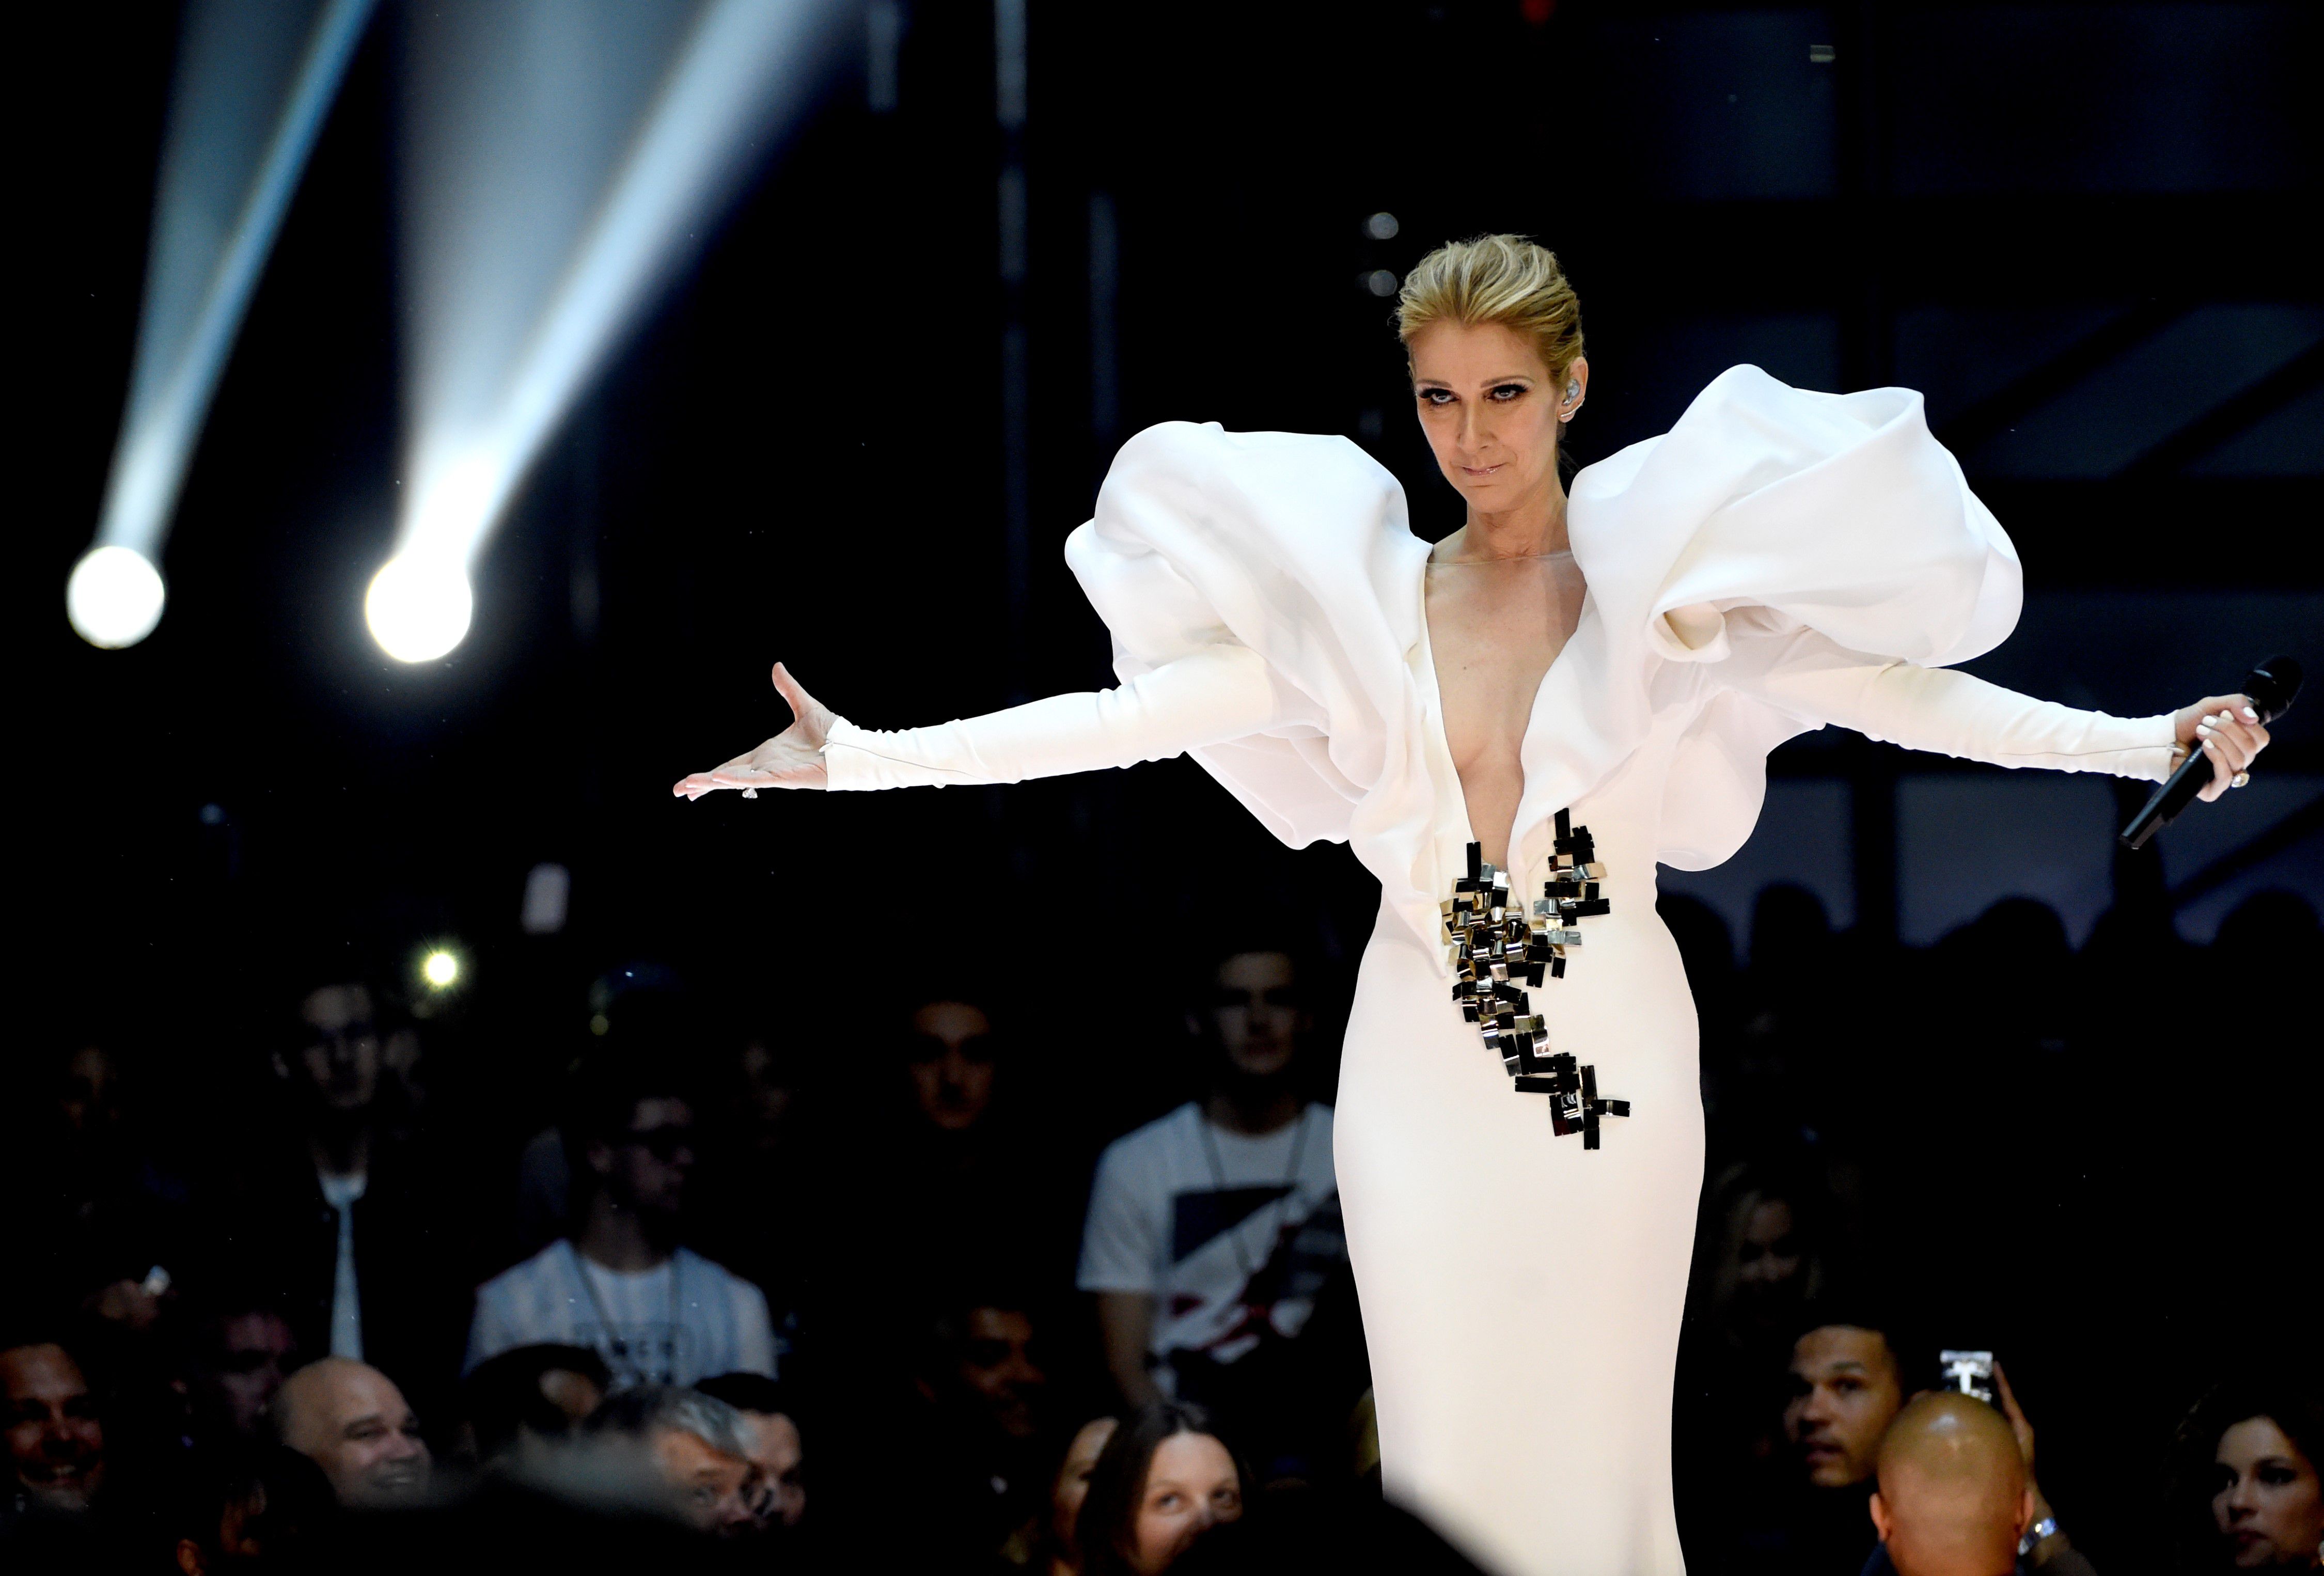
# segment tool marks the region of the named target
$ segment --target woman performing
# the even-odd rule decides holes
[[[1346,439],[1165,423],[1126,443],[1066,558],[1112,637],[1120,687],[902,733],[857,728],[816,702],[779,665],[774,682],[797,715],[785,733],[675,791],[996,783],[1191,754],[1287,844],[1346,840],[1383,888],[1346,1035],[1334,1155],[1370,1351],[1387,1489],[1496,1571],[1568,1576],[1681,1571],[1669,1471],[1672,1384],[1703,1156],[1695,1020],[1678,953],[1655,915],[1655,862],[1704,869],[1732,854],[1757,820],[1770,748],[1826,723],[1960,758],[2161,779],[2189,747],[2212,757],[2216,798],[2267,742],[2242,696],[2212,696],[2173,714],[2129,721],[2032,700],[1947,668],[2005,639],[2021,606],[2017,558],[1906,390],[1804,393],[1744,365],[1713,381],[1671,430],[1560,481],[1558,440],[1588,393],[1577,300],[1551,253],[1500,235],[1435,251],[1404,282],[1397,314],[1420,422],[1467,523],[1434,548],[1412,535],[1397,481]]]

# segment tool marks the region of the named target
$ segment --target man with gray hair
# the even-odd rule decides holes
[[[597,1443],[627,1445],[640,1460],[638,1468],[650,1476],[649,1495],[697,1531],[732,1537],[753,1529],[758,1472],[752,1460],[750,1431],[741,1413],[726,1403],[686,1387],[641,1385],[613,1395],[588,1419],[588,1433]]]

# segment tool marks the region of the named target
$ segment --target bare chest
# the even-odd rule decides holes
[[[1472,832],[1488,845],[1487,858],[1502,850],[1523,789],[1522,749],[1540,685],[1577,623],[1584,588],[1570,558],[1559,554],[1549,558],[1430,566],[1425,609],[1445,743],[1462,786]]]
[[[1584,587],[1569,557],[1559,556],[1503,563],[1430,565],[1427,579],[1426,617],[1447,742],[1457,765],[1517,758],[1539,687],[1578,622]]]

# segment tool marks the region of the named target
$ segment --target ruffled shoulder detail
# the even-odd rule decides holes
[[[1673,661],[1716,660],[1725,654],[1719,615],[1739,605],[1767,607],[1851,649],[1937,667],[1968,659],[1994,648],[2014,629],[2023,598],[2020,562],[2004,530],[1969,489],[1955,458],[1930,434],[1920,394],[1894,387],[1840,396],[1793,389],[1753,365],[1735,366],[1707,386],[1668,434],[1628,448],[1575,477],[1571,518],[1573,552],[1603,606],[1639,623],[1654,654]]]
[[[1122,446],[1099,493],[1094,517],[1067,539],[1066,561],[1113,637],[1115,672],[1126,681],[1204,645],[1230,639],[1257,650],[1288,686],[1315,704],[1313,725],[1193,751],[1194,758],[1281,839],[1294,846],[1356,834],[1359,807],[1382,781],[1404,774],[1413,703],[1401,657],[1419,638],[1421,568],[1428,548],[1409,532],[1404,494],[1393,475],[1345,438],[1276,433],[1228,433],[1216,424],[1170,422],[1146,429]]]
[[[1521,831],[1590,789],[1637,747],[1655,714],[1683,696],[1695,711],[1671,774],[1662,842],[1690,867],[1719,862],[1748,837],[1764,795],[1764,753],[1801,724],[1714,685],[1675,683],[1665,665],[1696,665],[1711,671],[1729,655],[1728,615],[1748,608],[1755,629],[1803,624],[1853,651],[1935,667],[1968,659],[1995,647],[2014,629],[2022,604],[2021,564],[2004,530],[1969,489],[1956,460],[1929,432],[1920,394],[1894,387],[1840,396],[1797,390],[1749,365],[1732,368],[1706,387],[1667,435],[1635,445],[1579,474],[1571,491],[1570,533],[1597,614],[1576,635],[1591,648],[1559,663],[1539,703],[1570,707],[1589,724],[1566,731],[1535,727]],[[1690,794],[1687,783],[1719,782],[1718,793]]]

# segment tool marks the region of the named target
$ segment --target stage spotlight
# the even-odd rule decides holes
[[[406,663],[429,661],[448,653],[466,634],[473,614],[473,594],[466,576],[455,562],[405,554],[391,558],[374,577],[365,598],[365,618],[374,637],[389,656]]]
[[[420,964],[421,978],[429,988],[438,991],[448,990],[459,981],[463,971],[458,954],[446,948],[438,947],[426,954]]]
[[[115,650],[132,646],[145,638],[158,623],[166,600],[165,585],[157,568],[144,555],[125,546],[100,546],[86,553],[73,569],[67,588],[68,616],[74,630],[88,642],[101,649]]]
[[[160,169],[134,364],[93,551],[76,568],[67,594],[74,627],[94,644],[112,649],[134,644],[153,628],[164,605],[161,582],[154,570],[209,404],[301,172],[372,12],[375,0],[290,0],[257,5],[231,0],[190,0],[183,8],[175,78]]]
[[[706,238],[735,191],[809,103],[827,59],[857,36],[845,0],[701,0],[692,5],[639,5],[634,0],[507,0],[492,5],[420,7],[410,16],[404,161],[409,429],[396,558],[446,566],[412,592],[410,635],[387,606],[402,609],[401,578],[383,568],[365,606],[374,631],[393,656],[410,662],[443,654],[465,633],[470,608],[465,576],[544,446],[604,360]]]

